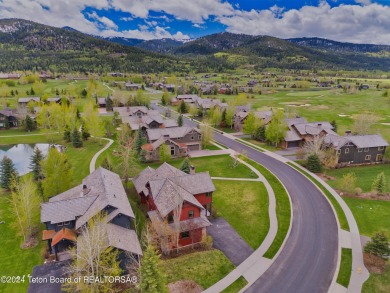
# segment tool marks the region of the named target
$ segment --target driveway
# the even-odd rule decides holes
[[[213,237],[213,247],[222,251],[229,260],[236,266],[240,264],[253,253],[254,250],[249,246],[229,224],[226,220],[221,217],[209,221],[214,225],[207,227],[207,233]]]

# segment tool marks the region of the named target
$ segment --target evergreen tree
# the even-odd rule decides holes
[[[141,150],[139,157],[140,162],[144,163],[147,162],[146,156],[146,152],[145,150]]]
[[[261,125],[263,126],[258,127],[255,133],[254,138],[255,139],[261,141],[265,141],[266,139],[266,134],[265,136],[266,129],[265,125]]]
[[[88,94],[86,89],[84,88],[82,92],[81,93],[82,97],[85,98],[86,98],[87,94]]]
[[[113,103],[112,99],[108,96],[107,95],[106,102],[106,110],[108,111],[112,111],[113,109]]]
[[[0,187],[9,190],[11,189],[11,185],[12,179],[13,178],[17,177],[18,175],[17,171],[12,160],[6,156],[4,156],[2,160],[0,162]]]
[[[56,96],[59,96],[60,94],[59,90],[57,88],[55,92]]]
[[[364,248],[364,252],[380,257],[384,259],[388,257],[390,254],[390,244],[387,237],[384,232],[378,232],[372,237],[371,241],[368,242]]]
[[[86,141],[90,137],[90,133],[88,131],[85,126],[85,124],[82,124],[81,129],[81,134],[82,140]]]
[[[35,92],[33,88],[31,87],[30,91],[30,95],[35,95]]]
[[[322,170],[322,168],[320,160],[318,156],[319,155],[314,154],[312,155],[310,155],[307,160],[307,166],[308,170],[314,173],[320,173]]]
[[[19,94],[17,89],[16,91],[15,89],[15,95],[18,95]]]
[[[75,148],[83,147],[82,146],[83,144],[81,138],[80,139],[80,134],[78,130],[76,128],[73,130],[72,137],[72,143]]]
[[[80,112],[78,108],[76,108],[76,118],[78,121],[81,117],[81,116]]]
[[[43,176],[41,163],[44,158],[42,151],[37,147],[34,150],[34,152],[30,159],[30,163],[29,167],[32,171],[34,178],[35,181],[37,181],[44,178]]]
[[[191,167],[190,162],[188,158],[185,158],[182,163],[180,167],[180,170],[188,174],[190,174],[190,171]]]
[[[222,127],[226,127],[227,123],[226,121],[227,111],[225,107],[222,112],[221,123],[220,123]]]
[[[380,194],[383,194],[387,192],[388,188],[388,186],[385,174],[384,172],[381,172],[376,178],[373,182],[372,187],[372,189],[376,191]]]
[[[34,130],[35,128],[35,123],[32,118],[28,115],[27,114],[24,122],[25,131],[29,132]]]
[[[146,142],[146,139],[142,130],[140,128],[137,132],[135,142],[135,149],[137,153],[137,155],[140,155],[142,148],[142,144],[143,146]]]
[[[183,126],[183,115],[181,114],[178,116],[177,123],[179,127]]]
[[[330,124],[332,125],[334,129],[332,130],[335,132],[337,132],[337,124],[335,120],[332,120]]]
[[[179,108],[179,112],[182,114],[187,113],[187,106],[185,102],[183,100],[180,104]]]
[[[64,135],[63,137],[66,142],[71,142],[71,133],[67,125],[64,131]]]
[[[149,244],[145,252],[144,253],[139,271],[141,278],[140,285],[142,292],[149,293],[168,293],[166,277],[159,266],[159,259],[160,257],[157,252],[153,246]]]

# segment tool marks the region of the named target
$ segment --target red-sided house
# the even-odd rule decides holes
[[[203,241],[206,235],[206,227],[211,225],[207,218],[211,214],[212,206],[212,194],[216,190],[208,173],[209,172],[195,173],[192,167],[191,174],[187,174],[177,169],[166,163],[155,169],[148,167],[133,179],[134,185],[141,199],[141,202],[146,205],[152,225],[160,240],[162,252],[166,253],[173,249],[195,244]]]

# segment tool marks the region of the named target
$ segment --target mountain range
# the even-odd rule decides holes
[[[350,69],[387,70],[390,66],[390,46],[381,45],[344,43],[318,38],[297,38],[285,40],[269,36],[255,36],[225,32],[211,35],[187,42],[170,39],[152,40],[143,40],[119,37],[103,38],[84,34],[70,27],[58,28],[19,19],[1,19],[0,24],[0,71],[25,70],[50,70],[68,72],[104,72],[111,71],[158,72],[221,71],[249,65],[259,70],[265,67],[273,67],[295,69]]]

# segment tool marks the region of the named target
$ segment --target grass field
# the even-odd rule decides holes
[[[5,221],[5,224],[0,224],[0,257],[1,261],[0,272],[0,276],[21,276],[31,274],[33,267],[42,263],[42,258],[41,251],[44,244],[42,241],[39,241],[37,246],[31,249],[21,249],[20,246],[22,242],[22,238],[16,236],[16,231],[11,225],[13,218],[9,212],[10,206],[9,199],[9,195],[0,190],[0,221]],[[25,283],[15,284],[2,284],[0,281],[0,292],[12,292],[19,293],[26,292],[28,287],[27,280]]]
[[[346,248],[342,248],[341,259],[340,267],[337,279],[337,282],[347,288],[348,288],[350,280],[352,267],[352,249]]]
[[[270,223],[269,224],[268,206],[269,202],[268,195],[263,183],[259,182],[213,180],[216,190],[213,196],[213,207],[217,209],[219,215],[223,217],[253,249],[258,248],[265,238],[268,232]]]
[[[328,180],[328,184],[335,188],[338,188],[344,174],[350,173],[354,173],[356,177],[356,186],[362,188],[363,192],[367,192],[371,191],[372,187],[372,183],[379,173],[384,172],[390,182],[390,164],[383,164],[381,165],[367,166],[351,167],[338,169],[326,170],[326,174],[336,178],[335,180]]]
[[[362,293],[373,293],[371,292],[380,293],[386,293],[390,292],[390,261],[388,261],[386,269],[384,273],[382,274],[371,273],[369,279],[363,284]]]
[[[242,277],[240,277],[228,287],[224,290],[223,289],[222,293],[235,293],[239,292],[242,288],[246,286],[247,282],[244,277],[240,276]]]
[[[163,272],[167,275],[168,283],[175,282],[181,280],[193,280],[204,289],[208,288],[221,279],[234,269],[234,266],[220,250],[213,250],[208,251],[196,252],[172,259],[161,261],[161,267]]]
[[[347,203],[353,214],[357,222],[359,229],[360,234],[368,236],[373,236],[377,232],[381,230],[385,230],[389,236],[390,234],[390,201],[386,201],[363,199],[353,198],[347,197],[343,197],[344,201]]]

